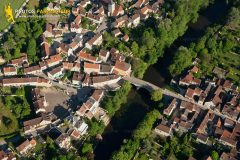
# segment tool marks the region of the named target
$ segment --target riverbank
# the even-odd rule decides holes
[[[192,42],[197,40],[203,34],[205,29],[210,25],[221,19],[222,16],[227,13],[228,6],[222,1],[218,1],[211,5],[203,11],[202,11],[200,16],[198,18],[197,22],[189,24],[189,28],[186,30],[185,34],[176,40],[171,46],[171,47],[165,50],[164,57],[159,59],[157,63],[149,67],[146,72],[143,79],[160,87],[164,87],[169,83],[171,79],[168,73],[167,68],[171,61],[177,48],[181,45],[188,45]],[[136,105],[141,106],[141,102],[148,99],[146,95],[140,95],[144,94],[136,90],[131,90],[128,99],[128,103],[123,105],[116,115],[113,118],[109,127],[105,131],[103,137],[103,142],[99,145],[95,151],[96,155],[96,159],[108,159],[111,154],[115,151],[120,149],[120,146],[124,140],[130,138],[132,130],[134,130],[134,127],[128,128],[129,118],[127,122],[124,120],[128,114],[118,114],[123,113],[126,108],[130,109],[131,107],[135,112],[129,115],[132,117],[134,117],[142,112],[139,108],[133,107]],[[123,121],[125,122],[124,126],[119,127],[117,121]],[[223,7],[225,12],[218,13],[219,8]],[[130,129],[127,133],[121,131],[124,131],[126,126],[126,129]],[[138,122],[135,121],[135,126],[141,121],[140,118]],[[132,98],[132,95],[137,95],[136,97]],[[134,106],[132,105],[135,100],[136,102]],[[139,99],[140,96],[144,99]],[[211,15],[210,18],[206,16]]]
[[[230,6],[231,5],[227,4],[225,0],[217,0],[219,1],[215,1],[215,3],[210,5],[205,9],[201,11],[196,22],[194,23],[189,23],[188,26],[189,26],[184,35],[180,37],[176,40],[174,42],[170,47],[166,49],[163,57],[158,59],[157,63],[154,64],[150,66],[149,67],[146,71],[143,78],[144,80],[149,82],[157,86],[162,87],[166,86],[166,84],[169,84],[171,80],[171,77],[168,70],[168,67],[172,62],[173,57],[177,49],[181,46],[187,46],[191,44],[189,43],[195,42],[203,35],[207,27],[208,27],[212,24],[220,22],[224,17],[227,13]],[[221,10],[221,12],[218,11]]]
[[[149,110],[150,104],[146,102],[150,102],[150,97],[149,92],[143,89],[137,90],[133,87],[131,91],[129,93],[127,103],[123,105],[122,106],[120,110],[116,112],[112,119],[110,123],[105,130],[104,134],[103,135],[103,140],[97,147],[95,151],[95,155],[96,155],[95,159],[98,160],[109,159],[112,153],[120,148],[121,145],[124,140],[124,139],[128,139],[131,137],[132,131],[136,128],[138,124],[144,117]]]

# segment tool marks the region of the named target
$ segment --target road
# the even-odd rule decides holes
[[[213,112],[215,114],[222,117],[223,118],[227,118],[237,123],[238,123],[238,121],[232,118],[217,111],[215,111],[209,107],[202,105],[199,104],[195,102],[195,101],[185,97],[179,94],[174,92],[167,89],[164,89],[157,86],[146,81],[133,77],[123,77],[124,80],[128,81],[134,85],[138,87],[144,88],[150,92],[154,91],[155,90],[161,89],[163,94],[169,96],[170,96],[183,101],[189,102],[199,107],[204,110],[209,110]]]
[[[77,94],[77,89],[73,87],[70,86],[70,85],[63,83],[61,83],[54,81],[47,76],[43,73],[38,75],[40,77],[42,77],[50,81],[53,87],[54,86],[58,87],[64,90],[66,90],[66,92],[70,93]]]

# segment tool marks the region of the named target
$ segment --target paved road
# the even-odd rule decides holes
[[[155,91],[153,90],[161,89],[164,95],[170,96],[181,100],[184,101],[190,102],[194,104],[204,110],[210,110],[215,114],[224,118],[227,118],[235,122],[239,122],[234,119],[217,111],[215,111],[208,107],[203,105],[201,105],[192,100],[185,97],[179,94],[174,92],[167,89],[164,89],[157,86],[146,81],[133,77],[124,77],[123,79],[130,82],[138,87],[144,88],[148,90],[150,92]]]
[[[77,89],[70,86],[70,85],[63,83],[61,83],[54,81],[47,76],[43,73],[38,75],[38,76],[42,77],[50,81],[52,85],[52,86],[56,86],[62,89],[67,91],[69,93],[70,92],[74,94],[77,94]]]

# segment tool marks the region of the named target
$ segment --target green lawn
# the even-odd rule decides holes
[[[19,127],[18,122],[16,118],[7,107],[6,107],[1,104],[0,105],[0,137],[3,137],[8,136],[15,132],[19,131]]]
[[[5,12],[4,8],[5,4],[7,6],[10,2],[11,7],[13,10],[14,15],[15,15],[14,10],[19,8],[24,2],[26,0],[1,0],[0,3],[1,1],[0,6],[0,14],[1,20],[0,27],[0,31],[4,30],[9,24],[9,23],[6,18],[5,16]]]

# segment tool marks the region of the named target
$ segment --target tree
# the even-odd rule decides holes
[[[27,52],[27,53],[29,57],[31,62],[34,62],[35,61],[36,51],[36,40],[32,38],[28,41]]]
[[[85,154],[92,151],[93,149],[93,148],[92,144],[85,142],[82,147],[81,152],[83,154]]]
[[[139,48],[138,44],[134,41],[131,46],[131,50],[134,56],[138,56]]]
[[[94,119],[89,122],[90,123],[89,128],[89,130],[88,131],[91,136],[96,136],[98,134],[102,134],[102,133],[104,130],[104,125],[102,121],[100,122],[99,122],[95,119]]]
[[[154,90],[151,94],[151,100],[155,101],[156,102],[161,100],[163,96],[162,91],[161,89],[157,89],[159,90]]]
[[[154,110],[148,113],[147,114],[143,120],[134,131],[133,133],[133,137],[136,139],[143,139],[149,135],[152,129],[152,127],[157,118],[160,116],[160,112],[158,110]]]
[[[217,153],[214,149],[211,153],[211,158],[214,160],[218,160],[219,158],[219,156],[218,151]]]
[[[15,48],[14,51],[13,58],[17,58],[21,57],[20,49],[19,48]]]
[[[168,68],[171,74],[171,75],[175,75],[179,74],[186,68],[192,64],[193,53],[190,52],[192,51],[190,51],[185,47],[182,46],[180,47],[179,48],[175,54],[173,59],[173,63],[168,67],[170,68]]]
[[[8,117],[4,116],[2,116],[2,120],[3,124],[7,127],[9,127],[12,122],[12,119]]]
[[[34,56],[36,53],[36,40],[32,38],[28,41],[27,52],[27,54],[31,56]]]

